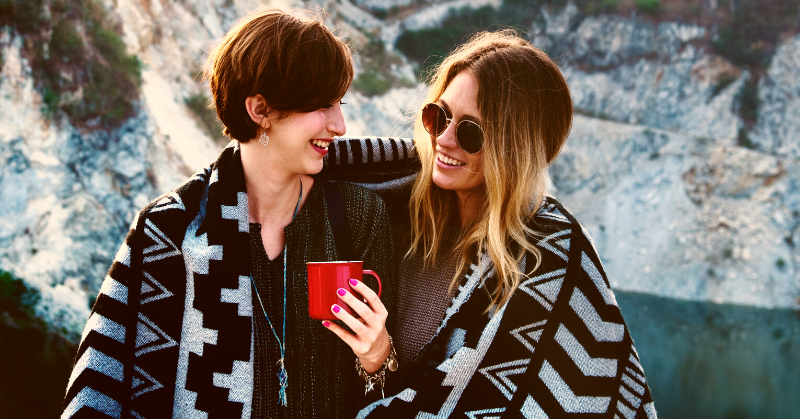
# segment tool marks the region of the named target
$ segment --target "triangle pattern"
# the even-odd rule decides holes
[[[137,365],[134,367],[134,371],[132,383],[132,390],[133,394],[132,399],[146,393],[163,388],[163,385],[156,380]]]
[[[565,229],[552,234],[552,235],[546,237],[538,242],[537,246],[549,251],[566,261],[568,260],[569,246],[569,238],[572,231],[571,229]]]
[[[141,285],[141,291],[140,291],[142,295],[146,294],[150,292],[155,291],[155,289],[150,286],[146,281],[143,281]]]
[[[551,204],[550,205],[544,206],[538,211],[537,216],[549,219],[556,221],[565,223],[569,223],[569,219],[561,213],[559,209],[555,205]]]
[[[151,220],[147,219],[145,222],[145,226],[144,233],[152,240],[154,244],[148,247],[143,250],[143,263],[147,263],[167,258],[173,256],[180,255],[181,253],[170,239],[154,225]]]
[[[144,277],[142,281],[140,298],[141,296],[140,304],[144,304],[173,296],[174,294],[168,290],[162,284],[156,280],[148,273],[143,271]]]
[[[503,393],[508,400],[512,399],[517,387],[509,377],[513,375],[522,374],[526,372],[530,359],[522,359],[483,368],[478,370],[485,376]]]
[[[177,345],[176,341],[169,336],[150,320],[141,313],[139,313],[139,321],[137,325],[136,348],[135,354],[137,357],[143,354],[166,348],[172,347]]]
[[[559,276],[554,279],[550,280],[534,285],[535,290],[537,291],[545,297],[552,303],[556,303],[555,302],[564,280],[564,276]]]
[[[185,211],[186,209],[179,195],[175,192],[171,192],[171,193],[165,196],[157,202],[150,212],[158,212],[173,209],[181,210]]]
[[[524,345],[533,353],[534,351],[536,342],[538,342],[544,329],[544,325],[548,322],[544,319],[543,321],[535,322],[510,331],[510,334],[520,341]]]
[[[566,273],[566,269],[559,269],[529,279],[520,284],[519,289],[528,294],[535,299],[546,309],[550,311],[557,298],[563,284],[564,278]]]

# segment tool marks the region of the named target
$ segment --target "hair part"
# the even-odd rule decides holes
[[[446,57],[432,74],[429,92],[425,103],[437,101],[455,76],[468,70],[478,81],[477,105],[484,134],[482,160],[485,182],[482,188],[483,199],[473,199],[475,217],[469,225],[463,226],[457,250],[461,255],[450,289],[454,290],[475,255],[487,254],[493,264],[498,281],[493,288],[488,287],[495,309],[505,304],[519,285],[522,278],[538,269],[541,263],[541,254],[530,239],[541,236],[527,226],[544,198],[548,165],[555,160],[568,136],[572,126],[572,102],[566,81],[555,63],[545,54],[511,30],[477,34]],[[434,262],[442,243],[443,229],[459,216],[456,193],[438,188],[432,181],[435,158],[435,138],[424,130],[420,111],[416,120],[414,134],[422,168],[413,188],[410,205],[411,223],[411,247],[406,256],[422,252],[426,264]],[[527,263],[527,272],[522,272],[519,265],[527,251],[534,257],[535,263]]]
[[[255,137],[260,127],[250,118],[245,105],[245,98],[258,95],[263,96],[270,110],[275,111],[280,119],[292,112],[310,112],[330,105],[341,99],[353,81],[354,74],[351,54],[348,45],[334,35],[320,19],[297,17],[277,9],[271,9],[250,13],[239,20],[228,33],[211,48],[204,69],[204,79],[209,81],[212,95],[218,115],[223,124],[223,134],[244,143]]]

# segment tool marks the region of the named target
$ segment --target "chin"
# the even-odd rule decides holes
[[[446,190],[453,190],[457,188],[457,185],[450,179],[446,176],[440,173],[434,172],[432,176],[432,181],[435,185],[441,189]]]
[[[319,173],[323,168],[323,160],[321,159],[317,162],[305,165],[305,174],[310,175],[315,175]]]

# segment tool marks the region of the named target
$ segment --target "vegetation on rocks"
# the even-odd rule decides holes
[[[360,55],[364,69],[363,73],[359,75],[353,83],[353,88],[368,96],[380,95],[385,93],[394,86],[414,86],[410,81],[399,78],[393,74],[393,66],[396,67],[402,64],[401,58],[386,52],[385,44],[378,36],[367,35],[368,41]]]
[[[121,29],[107,14],[99,0],[0,0],[0,25],[10,27],[24,38],[22,54],[30,61],[36,88],[43,96],[42,112],[56,119],[65,115],[74,126],[93,129],[109,129],[117,127],[126,119],[135,113],[139,97],[142,64],[137,57],[127,54],[125,45],[120,37]]]
[[[63,398],[72,363],[72,358],[77,350],[76,345],[63,337],[58,333],[49,329],[47,324],[35,315],[35,307],[41,298],[39,291],[26,285],[21,279],[16,278],[8,272],[0,270],[0,352],[0,370],[3,378],[0,382],[0,417],[6,418],[39,417],[57,417],[60,411],[58,400]]]
[[[218,117],[214,106],[210,104],[210,99],[204,93],[197,93],[184,99],[185,104],[195,118],[199,125],[212,140],[223,142],[228,138],[221,135],[222,125]]]

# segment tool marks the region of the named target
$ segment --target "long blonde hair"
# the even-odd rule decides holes
[[[452,291],[471,260],[477,255],[488,254],[495,269],[496,285],[490,292],[493,306],[498,307],[507,302],[526,273],[520,270],[519,265],[526,251],[534,256],[536,263],[527,265],[532,273],[541,264],[541,254],[528,237],[537,235],[527,224],[543,199],[548,165],[556,158],[570,131],[572,122],[572,104],[566,81],[556,65],[548,56],[512,31],[478,33],[445,58],[433,74],[426,102],[436,102],[456,75],[468,70],[478,81],[477,104],[484,133],[482,163],[485,181],[482,191],[486,197],[472,200],[478,208],[471,209],[477,215],[465,226],[455,251],[462,254],[450,287]],[[441,246],[444,228],[458,216],[457,199],[454,192],[441,189],[432,182],[435,153],[434,138],[423,128],[420,111],[416,120],[414,134],[422,168],[413,188],[410,204],[411,224],[411,246],[407,256],[422,252],[426,265],[433,263]]]

